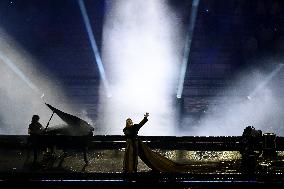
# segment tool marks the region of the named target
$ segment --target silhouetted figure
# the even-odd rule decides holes
[[[244,130],[242,135],[241,146],[242,144],[240,152],[242,156],[242,162],[243,172],[249,174],[254,174],[257,164],[257,159],[260,154],[261,146],[262,135],[262,131],[261,130],[257,130],[252,126],[247,126]]]
[[[29,124],[28,133],[29,134],[32,136],[33,135],[38,135],[43,133],[44,132],[44,128],[39,122],[40,117],[37,115],[33,115],[31,123]]]
[[[192,165],[186,164],[180,164],[173,161],[153,151],[145,144],[139,139],[138,134],[139,129],[145,124],[148,120],[149,113],[146,113],[142,121],[138,124],[133,124],[132,120],[129,117],[126,121],[126,126],[123,130],[126,137],[126,146],[123,164],[123,171],[126,173],[137,173],[138,155],[142,161],[150,168],[154,171],[161,172],[185,172],[189,171],[192,167]]]
[[[138,156],[138,140],[137,142],[138,133],[139,129],[148,121],[147,117],[149,116],[149,113],[146,113],[144,116],[143,120],[138,124],[133,124],[133,123],[132,119],[128,118],[126,121],[126,126],[123,130],[124,133],[126,137],[126,141],[127,145],[125,151],[123,166],[123,171],[126,172],[137,172]]]
[[[33,151],[34,155],[33,162],[34,165],[36,163],[38,155],[39,143],[39,139],[40,135],[44,133],[44,128],[39,122],[40,117],[37,115],[33,115],[31,123],[29,125],[28,130],[28,134],[30,135],[28,139],[28,143],[31,147]]]

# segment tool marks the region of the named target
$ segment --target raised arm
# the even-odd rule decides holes
[[[148,120],[149,113],[147,111],[144,115],[144,117],[142,121],[138,124],[136,126],[137,129],[139,130]]]

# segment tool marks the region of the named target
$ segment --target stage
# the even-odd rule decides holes
[[[254,172],[244,172],[242,165],[242,157],[238,149],[240,137],[158,137],[160,136],[150,137],[142,136],[143,141],[149,145],[154,150],[166,157],[177,162],[190,164],[192,168],[186,173],[177,173],[179,174],[153,172],[139,159],[137,173],[126,174],[122,172],[124,149],[124,136],[93,136],[87,154],[89,163],[85,164],[83,156],[81,151],[72,149],[68,151],[67,156],[62,160],[62,150],[57,149],[54,156],[48,157],[45,152],[40,152],[37,164],[32,164],[32,152],[28,159],[28,152],[26,146],[27,136],[14,136],[2,135],[0,141],[1,141],[0,164],[0,175],[1,185],[21,185],[43,187],[47,188],[51,187],[62,188],[79,188],[83,187],[90,188],[96,187],[107,188],[125,188],[129,187],[142,188],[148,187],[193,188],[247,188],[265,186],[282,187],[284,183],[284,155],[283,151],[277,151],[277,156],[272,157],[260,155],[257,160],[256,168]],[[281,144],[282,137],[277,137],[278,144]],[[280,145],[277,145],[278,149],[282,149]],[[211,152],[208,148],[212,148]]]

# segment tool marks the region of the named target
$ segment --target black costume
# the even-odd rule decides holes
[[[29,134],[32,135],[38,135],[43,133],[44,129],[44,127],[38,122],[32,122],[29,126]]]
[[[148,121],[147,117],[143,117],[145,118],[138,124],[135,124],[129,127],[125,127],[123,130],[124,133],[126,137],[126,147],[123,166],[123,171],[126,172],[135,172],[137,171],[138,157],[138,132],[141,127]]]
[[[191,165],[185,164],[179,164],[172,161],[168,159],[153,151],[139,139],[138,134],[139,129],[148,121],[147,117],[143,117],[145,118],[138,124],[135,124],[131,126],[127,127],[124,128],[123,131],[126,137],[126,146],[123,165],[123,171],[127,173],[136,172],[138,172],[137,171],[138,155],[142,161],[149,167],[154,171],[167,172],[185,172],[191,169]]]
[[[31,147],[33,150],[34,154],[34,158],[33,162],[34,164],[37,160],[39,144],[39,139],[40,135],[44,133],[44,128],[38,121],[40,116],[34,115],[32,119],[32,122],[30,123],[28,128],[29,132],[28,132],[30,135],[28,139],[28,143]]]

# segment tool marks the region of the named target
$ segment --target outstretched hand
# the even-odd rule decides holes
[[[147,111],[144,115],[145,118],[146,116],[146,119],[149,115],[149,113]]]

